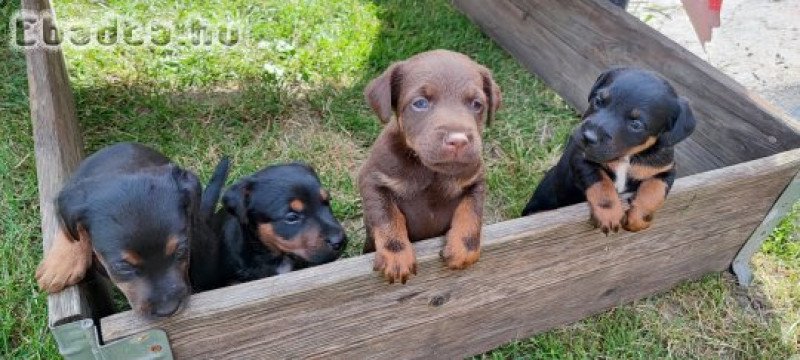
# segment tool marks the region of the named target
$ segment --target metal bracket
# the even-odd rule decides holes
[[[136,334],[101,345],[97,329],[92,319],[85,319],[51,327],[51,331],[55,338],[58,345],[60,354],[66,359],[87,360],[148,359],[159,359],[172,360],[173,357],[166,333],[159,329],[153,329]]]
[[[760,249],[763,242],[778,224],[792,208],[794,204],[800,197],[800,173],[798,173],[784,190],[762,222],[756,229],[744,245],[735,258],[732,264],[732,270],[737,277],[739,285],[743,287],[747,287],[751,284],[753,279],[752,270],[750,266],[750,261],[753,255]]]

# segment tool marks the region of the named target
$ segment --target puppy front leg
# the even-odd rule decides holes
[[[668,192],[674,179],[674,171],[671,171],[660,177],[655,177],[642,181],[634,196],[630,202],[630,206],[623,223],[623,228],[628,231],[637,232],[649,228],[653,218],[654,213],[662,207]]]
[[[482,180],[478,183],[474,184],[464,196],[457,206],[452,218],[450,229],[446,235],[446,246],[440,254],[447,266],[452,269],[464,269],[477,262],[480,256],[480,242],[484,193],[484,184]]]
[[[374,271],[378,271],[391,283],[397,281],[405,284],[411,275],[416,275],[417,266],[414,251],[408,237],[405,217],[386,190],[368,184],[361,189],[364,206],[364,212],[365,226],[368,232],[368,237],[365,249],[369,251],[371,244],[375,251]]]
[[[606,235],[610,232],[618,232],[625,215],[625,210],[617,192],[613,182],[603,169],[584,160],[580,159],[573,159],[572,166],[573,173],[575,174],[577,183],[585,192],[585,196],[590,207],[592,221]]]
[[[92,245],[88,233],[82,226],[78,226],[79,239],[72,239],[67,231],[60,229],[45,257],[36,270],[35,277],[40,288],[49,293],[56,293],[67,287],[75,284],[82,280],[92,263]]]

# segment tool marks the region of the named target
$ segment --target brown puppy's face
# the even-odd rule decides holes
[[[384,73],[369,84],[365,92],[368,102],[384,123],[389,122],[394,114],[399,128],[402,132],[407,146],[416,153],[423,165],[437,172],[455,175],[474,172],[481,164],[481,133],[484,126],[484,117],[490,119],[500,104],[500,92],[487,69],[462,54],[441,50],[436,50],[419,54],[405,61],[393,64]]]

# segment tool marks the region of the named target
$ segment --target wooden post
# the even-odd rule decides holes
[[[54,205],[54,201],[63,183],[80,162],[82,155],[82,143],[77,122],[74,99],[70,87],[62,52],[59,48],[30,47],[25,50],[29,88],[29,94],[34,141],[44,250],[46,252],[56,235],[59,225]],[[77,286],[72,286],[57,294],[48,296],[49,324],[53,326],[90,316],[88,304]],[[38,14],[52,18],[52,9],[48,0],[22,0],[22,9],[30,14]],[[26,34],[26,40],[33,40],[30,34]]]

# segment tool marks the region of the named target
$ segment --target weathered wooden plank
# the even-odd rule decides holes
[[[463,12],[485,32],[529,69],[534,72],[578,110],[583,111],[587,105],[586,95],[600,71],[618,65],[639,66],[660,72],[674,84],[679,93],[691,99],[698,121],[697,131],[691,136],[695,143],[687,142],[679,146],[679,157],[695,152],[712,153],[683,160],[687,175],[719,167],[718,159],[726,166],[800,147],[799,127],[785,115],[710,65],[632,16],[605,1],[589,0],[562,1],[558,0],[501,0],[495,1],[465,0],[453,0],[454,5]]]
[[[153,326],[167,331],[173,351],[179,358],[204,357],[280,357],[359,358],[363,357],[446,358],[478,353],[514,339],[568,323],[604,309],[672,287],[676,282],[728,268],[735,254],[800,166],[800,149],[678,180],[664,209],[657,214],[654,227],[640,234],[625,233],[606,237],[587,225],[588,209],[582,204],[487,226],[484,230],[484,251],[480,263],[464,272],[444,269],[437,255],[442,239],[434,239],[415,244],[420,266],[419,273],[406,286],[384,284],[371,270],[372,256],[361,256],[310,269],[195,295],[186,311],[166,321],[147,323],[129,312],[102,319],[104,339],[115,339]]]
[[[763,243],[773,230],[792,208],[797,201],[800,200],[800,173],[798,173],[784,190],[772,207],[759,226],[753,232],[744,245],[739,251],[732,265],[732,269],[735,274],[740,285],[746,287],[750,285],[753,278],[753,274],[750,266],[750,262],[753,256],[761,247]]]
[[[59,227],[54,205],[54,201],[63,183],[72,171],[79,163],[82,156],[82,143],[77,122],[74,99],[70,87],[61,50],[52,48],[34,47],[25,50],[29,88],[29,94],[34,141],[43,239],[45,253],[50,246]],[[78,286],[74,286],[48,297],[48,309],[50,326],[89,316],[90,312],[85,298],[81,294]],[[22,10],[52,17],[52,9],[48,0],[22,0]],[[26,39],[31,39],[31,33],[26,33]]]

